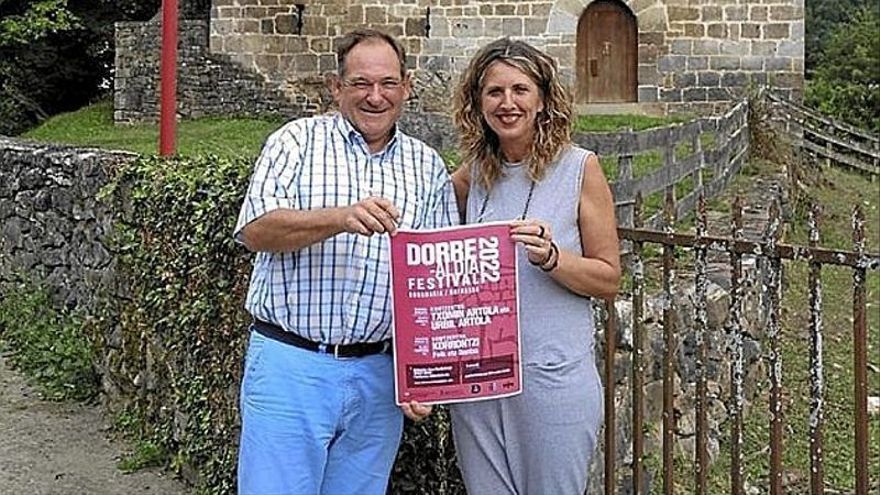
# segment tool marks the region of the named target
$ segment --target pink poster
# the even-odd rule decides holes
[[[521,360],[519,342],[517,272],[517,253],[506,223],[488,223],[434,230],[400,231],[391,239],[391,271],[393,290],[396,401],[399,405],[413,400],[430,404],[490,399],[518,394],[521,390]]]

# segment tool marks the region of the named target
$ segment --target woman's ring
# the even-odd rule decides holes
[[[540,229],[538,234],[538,238],[539,237],[543,239],[544,238],[545,230],[544,226],[543,225],[539,225]]]

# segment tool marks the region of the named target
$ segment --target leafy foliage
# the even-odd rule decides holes
[[[108,88],[113,61],[113,21],[130,19],[117,9],[113,1],[88,2],[61,0],[7,0],[0,4],[0,134],[16,134],[56,113],[72,110],[87,103]]]
[[[131,473],[144,468],[162,465],[164,459],[166,455],[159,446],[149,441],[142,441],[136,445],[134,451],[123,457],[118,463],[118,468],[125,473]]]
[[[880,35],[880,13],[874,8],[864,8],[857,12],[852,20],[838,26],[832,33],[821,63],[807,87],[806,102],[822,112],[842,119],[852,124],[880,132]]]
[[[808,77],[818,67],[827,62],[826,49],[831,33],[841,25],[846,23],[851,18],[853,13],[865,8],[877,8],[876,0],[810,0],[805,3],[805,59],[805,66]]]
[[[77,19],[67,8],[67,0],[40,0],[33,2],[18,2],[17,9],[15,3],[11,2],[9,7],[11,12],[20,11],[16,13],[5,14],[0,17],[0,47],[16,44],[26,44],[43,38],[52,33],[72,29],[77,26]]]
[[[56,309],[45,289],[30,281],[23,280],[0,287],[0,343],[11,351],[11,363],[35,381],[44,397],[54,400],[87,400],[96,396],[99,388],[98,376],[93,365],[96,357],[92,343],[83,332],[78,318],[69,312]]]
[[[111,356],[108,372],[130,394],[121,409],[140,418],[127,423],[140,426],[144,445],[152,445],[150,458],[165,451],[176,469],[196,467],[203,483],[214,493],[232,492],[237,432],[237,395],[247,318],[242,306],[250,266],[248,254],[233,242],[231,235],[250,168],[250,158],[228,159],[205,156],[165,160],[153,157],[133,162],[120,169],[117,179],[102,196],[124,214],[117,226],[113,243],[119,270],[129,289],[125,299],[111,293],[97,320],[96,334],[101,335],[102,354]]]
[[[134,467],[143,462],[155,463],[160,455],[177,471],[197,472],[201,493],[225,494],[233,492],[238,430],[238,394],[247,327],[250,318],[242,307],[251,267],[250,256],[230,238],[251,168],[251,158],[200,157],[167,159],[145,158],[126,164],[101,196],[123,214],[115,230],[113,245],[118,269],[124,278],[125,294],[109,294],[91,329],[98,338],[100,354],[110,357],[107,372],[128,397],[124,404],[115,404],[119,426],[136,436],[144,451],[134,453],[125,466]],[[392,483],[392,492],[404,494],[464,494],[454,462],[448,413],[441,408],[428,422],[407,425]]]
[[[99,98],[111,89],[114,63],[114,23],[118,21],[147,21],[159,11],[161,0],[0,0],[0,134],[15,135],[58,113],[74,110]],[[208,19],[210,10],[210,0],[179,0],[180,17]]]

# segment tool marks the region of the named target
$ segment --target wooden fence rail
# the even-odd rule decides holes
[[[824,158],[827,162],[847,166],[872,175],[880,175],[880,137],[869,132],[835,120],[816,111],[767,91],[765,95],[775,110],[776,117],[783,121],[786,130],[793,139],[795,144],[810,154]]]
[[[721,192],[740,169],[746,160],[749,147],[748,102],[743,100],[722,116],[700,118],[687,123],[640,131],[604,133],[578,133],[573,137],[576,143],[603,156],[617,156],[617,177],[609,177],[617,208],[618,224],[628,227],[633,226],[633,206],[637,193],[645,198],[652,194],[672,191],[675,202],[676,215],[680,218],[694,209],[698,196],[713,197]],[[662,157],[662,165],[642,175],[634,176],[633,164],[636,156],[651,152],[659,153]],[[662,224],[662,211],[658,212],[646,221],[647,225],[657,227]],[[676,187],[689,182],[690,190],[680,198],[676,197]],[[712,135],[713,144],[711,149],[704,149],[701,136]],[[689,150],[687,156],[677,157],[675,151],[682,148]]]

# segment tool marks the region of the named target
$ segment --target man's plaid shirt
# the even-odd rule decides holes
[[[243,227],[266,213],[280,208],[308,210],[349,206],[371,195],[388,198],[401,212],[398,228],[438,228],[458,223],[458,213],[451,181],[442,160],[434,150],[422,142],[397,131],[384,150],[371,154],[362,136],[339,114],[295,120],[285,125],[268,138],[257,161],[235,230],[235,238],[240,241]],[[327,344],[343,344],[379,341],[390,338],[391,314],[388,234],[367,236],[343,233],[294,252],[281,253],[257,252],[245,307],[255,318],[272,323],[310,340]]]

